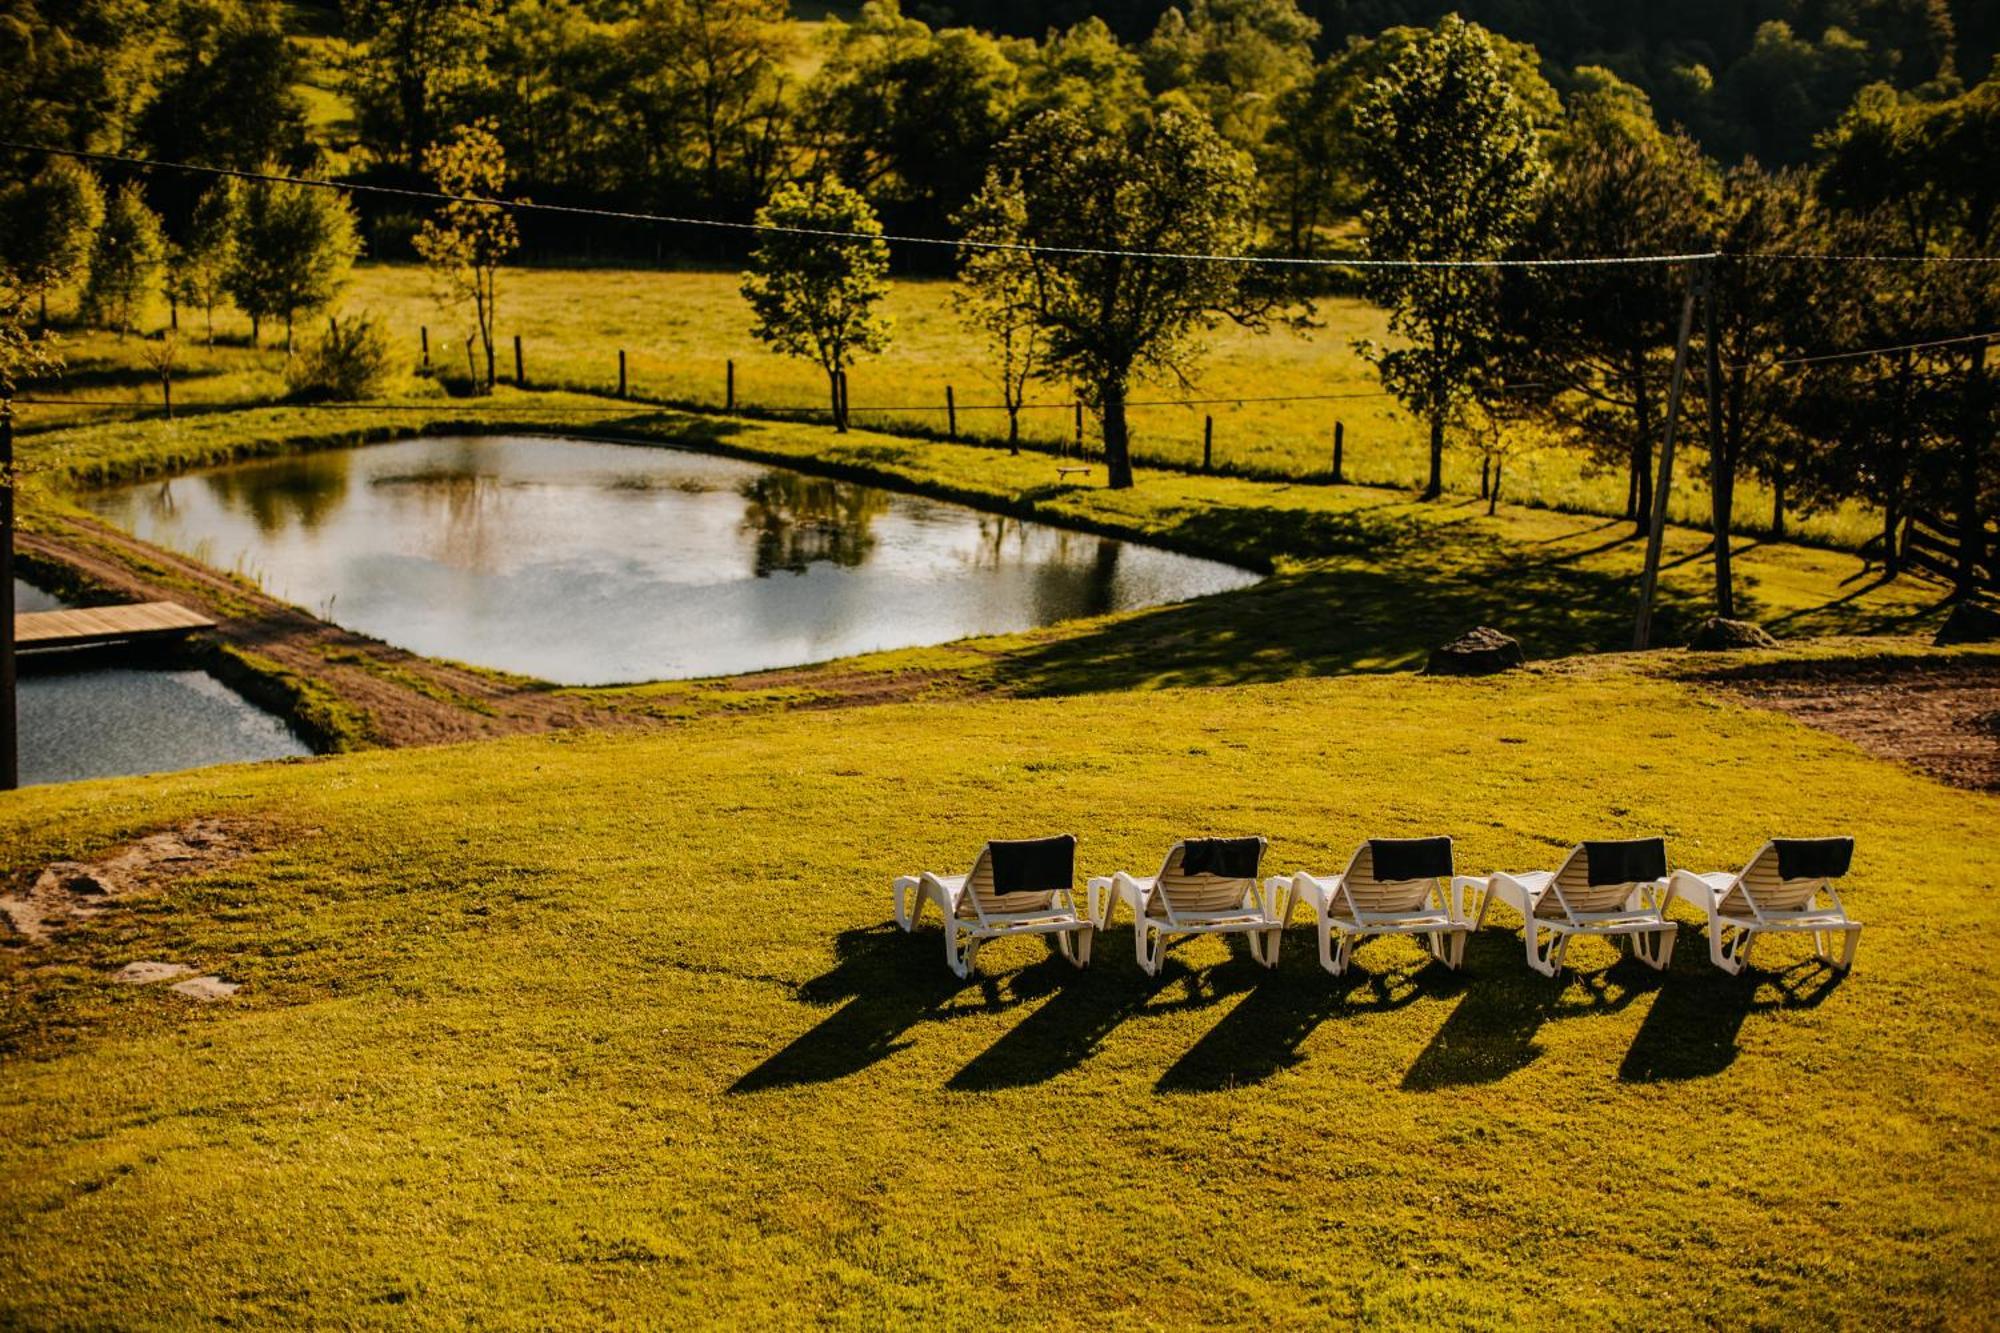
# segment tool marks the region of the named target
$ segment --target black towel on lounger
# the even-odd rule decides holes
[[[1450,877],[1453,873],[1452,841],[1448,836],[1405,839],[1369,839],[1375,881],[1388,883]]]
[[[1587,841],[1583,844],[1587,858],[1589,886],[1600,886],[1648,882],[1664,877],[1668,870],[1664,839],[1656,837],[1621,841]]]
[[[1181,872],[1190,876],[1207,874],[1226,879],[1252,879],[1257,876],[1265,841],[1260,837],[1186,839],[1183,843]]]
[[[1812,839],[1773,839],[1778,859],[1780,878],[1784,880],[1821,879],[1838,879],[1850,870],[1854,841],[1850,836]]]
[[[990,862],[996,894],[1039,893],[1067,890],[1073,886],[1076,839],[1074,835],[1061,835],[1049,838],[989,842]]]

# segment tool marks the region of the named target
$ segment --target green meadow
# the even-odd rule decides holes
[[[1777,716],[1738,708],[1691,686],[1603,662],[1476,683],[1385,677],[712,719],[646,738],[583,734],[30,790],[0,801],[0,844],[17,870],[199,816],[255,828],[262,850],[42,945],[7,947],[0,1115],[0,1319],[22,1326],[310,1322],[330,1325],[800,1323],[973,1327],[1271,1323],[1978,1326],[1994,1306],[1996,1228],[1995,1001],[1992,797],[1950,790]],[[1078,830],[1083,870],[1147,869],[1182,832],[1265,832],[1274,869],[1335,867],[1359,837],[1451,832],[1462,869],[1551,866],[1573,838],[1665,833],[1676,864],[1732,865],[1775,830],[1852,832],[1860,846],[1846,901],[1868,928],[1854,975],[1839,982],[1781,942],[1741,981],[1714,971],[1690,923],[1665,977],[1586,942],[1558,982],[1528,972],[1517,932],[1489,926],[1454,976],[1404,941],[1369,944],[1346,979],[1324,975],[1301,928],[1272,974],[1212,938],[1177,946],[1156,982],[1141,977],[1125,929],[1107,932],[1087,973],[1024,941],[989,946],[971,983],[947,974],[935,928],[905,937],[887,921],[891,874],[963,865],[985,837]],[[110,969],[147,958],[177,960],[245,983],[222,1005],[106,982]]]
[[[1190,469],[1201,464],[1206,417],[1213,416],[1213,465],[1219,472],[1321,481],[1330,473],[1335,423],[1344,426],[1343,476],[1364,484],[1415,488],[1426,474],[1424,431],[1381,388],[1352,342],[1386,337],[1384,312],[1360,299],[1330,298],[1319,301],[1315,328],[1217,328],[1196,383],[1143,385],[1134,401],[1210,400],[1194,406],[1137,406],[1131,416],[1137,461]],[[619,351],[624,349],[631,393],[686,406],[717,409],[725,402],[728,363],[735,362],[738,405],[823,419],[826,382],[815,366],[775,355],[752,338],[737,275],[729,272],[523,267],[501,276],[498,365],[503,380],[513,376],[512,338],[520,335],[529,385],[605,393],[616,389]],[[884,305],[895,325],[891,351],[856,365],[849,378],[856,425],[944,436],[946,386],[955,391],[962,437],[1004,441],[1007,426],[982,348],[951,311],[951,282],[901,279]],[[467,338],[476,333],[468,310],[441,303],[431,276],[419,265],[368,264],[358,268],[342,309],[377,318],[413,371],[421,361],[421,331],[428,328],[433,367],[464,377]],[[182,311],[184,346],[174,399],[182,405],[267,403],[284,396],[282,330],[264,329],[264,348],[248,349],[248,324],[232,310],[217,315],[218,347],[204,346],[205,317]],[[1596,471],[1578,451],[1548,445],[1507,463],[1503,494],[1521,504],[1596,514],[1623,513],[1623,470]],[[69,340],[70,371],[54,394],[158,407],[157,375],[142,359],[143,340],[80,329]],[[1073,393],[1062,385],[1033,388],[1023,436],[1044,449],[1074,441]],[[1790,519],[1795,536],[1849,548],[1874,535],[1879,520],[1858,505]],[[1671,511],[1676,521],[1705,524],[1710,516],[1700,451],[1685,452]],[[1447,452],[1446,484],[1461,495],[1478,493],[1480,462],[1462,445]],[[1738,524],[1748,532],[1769,524],[1769,494],[1748,478],[1737,494]],[[42,407],[23,416],[27,424],[90,420],[82,410]],[[1322,401],[1268,401],[1297,395],[1346,395]],[[319,324],[307,321],[298,336],[316,337]],[[1096,424],[1086,422],[1086,443],[1095,449]],[[438,391],[426,380],[400,389]]]

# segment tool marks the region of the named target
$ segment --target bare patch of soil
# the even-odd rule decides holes
[[[44,867],[26,887],[0,896],[0,918],[29,942],[41,943],[64,928],[117,908],[126,899],[227,863],[253,851],[258,844],[255,828],[225,820],[197,819],[179,827],[155,833],[89,861],[60,861]]]
[[[1974,658],[1931,662],[1915,659],[1854,662],[1804,662],[1712,675],[1706,680],[1745,702],[1784,713],[1849,739],[1872,754],[1905,762],[1948,783],[1976,790],[2000,792],[2000,658]]]

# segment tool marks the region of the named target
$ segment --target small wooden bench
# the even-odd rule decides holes
[[[1092,470],[1091,465],[1058,465],[1057,469],[1059,480],[1074,474],[1082,474],[1087,476]]]

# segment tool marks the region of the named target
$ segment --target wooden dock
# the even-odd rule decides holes
[[[42,612],[20,613],[15,616],[15,636],[17,649],[69,649],[119,642],[147,641],[182,637],[196,630],[214,628],[215,620],[172,602],[151,602]]]

